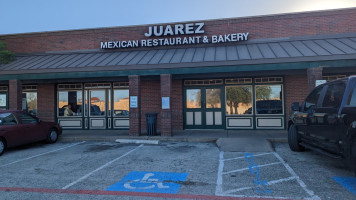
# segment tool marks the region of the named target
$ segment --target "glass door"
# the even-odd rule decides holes
[[[185,128],[190,129],[188,128],[195,129],[218,129],[224,127],[223,116],[224,112],[222,112],[223,108],[222,107],[223,91],[221,87],[212,86],[214,87],[185,88]]]
[[[107,111],[110,109],[108,106],[109,105],[108,100],[108,96],[110,89],[87,89],[85,93],[86,99],[85,104],[85,114],[86,122],[87,120],[89,126],[87,127],[90,129],[104,129],[108,128],[107,121],[107,117],[109,117],[109,113],[111,113]]]

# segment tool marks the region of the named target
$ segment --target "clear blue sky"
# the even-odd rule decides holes
[[[5,34],[35,32],[78,29],[120,26],[163,23],[223,18],[252,16],[306,11],[352,7],[356,7],[356,0],[174,0],[73,0],[0,0],[0,35]]]

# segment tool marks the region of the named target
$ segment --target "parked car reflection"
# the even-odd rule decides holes
[[[114,110],[114,116],[123,117],[129,117],[129,111],[127,110]]]
[[[283,113],[282,106],[282,101],[280,100],[259,100],[261,101],[256,101],[256,114],[281,114]]]

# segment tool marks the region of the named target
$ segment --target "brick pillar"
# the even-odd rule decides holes
[[[130,124],[130,128],[129,132],[131,136],[139,136],[141,133],[141,125],[140,121],[141,117],[141,91],[140,85],[141,83],[140,76],[136,75],[130,75],[129,77],[128,75],[129,81],[129,90],[130,100],[132,96],[137,96],[137,108],[131,108],[130,106],[130,114],[129,118]]]
[[[57,105],[55,105],[56,94],[55,93],[55,84],[38,84],[37,87],[37,116],[44,121],[48,121],[53,122],[55,121],[56,109]]]
[[[323,68],[321,67],[317,67],[319,68],[308,68],[307,70],[308,86],[308,91],[311,92],[315,87],[316,80],[322,80],[322,74]]]
[[[21,80],[9,80],[9,109],[12,110],[22,110],[22,84]]]
[[[162,105],[161,108],[161,114],[160,112],[161,120],[161,136],[172,136],[172,107],[171,109],[172,102],[171,104],[172,98],[172,75],[170,74],[162,74],[160,75],[161,93],[161,97],[168,97],[169,99],[169,109],[162,109]]]

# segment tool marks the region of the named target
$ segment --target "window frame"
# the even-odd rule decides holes
[[[85,109],[83,105],[84,103],[83,97],[84,93],[82,89],[62,89],[57,91],[57,103],[56,107],[57,111],[57,117],[64,118],[83,117],[84,115],[84,109]],[[65,115],[61,116],[59,114],[60,112],[59,111],[60,107],[59,109],[59,93],[61,92],[81,92],[81,97],[82,101],[81,105],[82,109],[81,107],[81,113],[80,115],[64,116]],[[64,107],[63,105],[62,109]],[[67,106],[69,103],[68,101],[68,103]]]
[[[254,106],[255,110],[254,114],[257,116],[266,116],[273,115],[271,116],[285,115],[285,105],[284,98],[285,100],[284,93],[284,83],[268,83],[264,84],[258,84],[254,85]],[[280,86],[281,88],[281,100],[280,98],[281,103],[282,113],[278,113],[274,114],[273,113],[261,114],[257,113],[257,87],[259,87],[260,86]]]
[[[184,109],[203,109],[203,105],[202,101],[203,95],[203,91],[201,91],[205,88],[201,87],[193,87],[191,88],[186,88],[185,91],[185,100],[184,105],[185,103]],[[188,90],[199,90],[200,92],[200,101],[197,102],[201,104],[200,105],[199,107],[188,107]]]
[[[225,85],[225,113],[226,117],[237,116],[253,116],[254,114],[255,109],[254,106],[254,85],[250,84],[252,85]],[[229,87],[250,87],[251,91],[251,107],[252,109],[251,114],[227,114],[227,88]]]
[[[38,94],[37,90],[26,90],[22,92],[23,96],[25,93],[26,97],[25,96],[26,100],[26,107],[27,107],[26,109],[28,108],[27,95],[29,93],[35,93],[36,95],[36,114],[32,116],[37,116],[38,104]],[[22,104],[22,111],[25,111],[29,113],[31,113],[27,110],[26,110],[25,109]]]
[[[128,115],[126,116],[115,115],[115,101],[116,103],[115,98],[115,91],[121,91],[125,90],[126,91],[127,89],[128,94],[128,98],[130,97],[129,90],[128,88],[113,88],[112,101],[112,107],[111,111],[112,113],[112,117],[119,118],[128,118],[129,116],[130,111],[129,100],[128,103]]]

